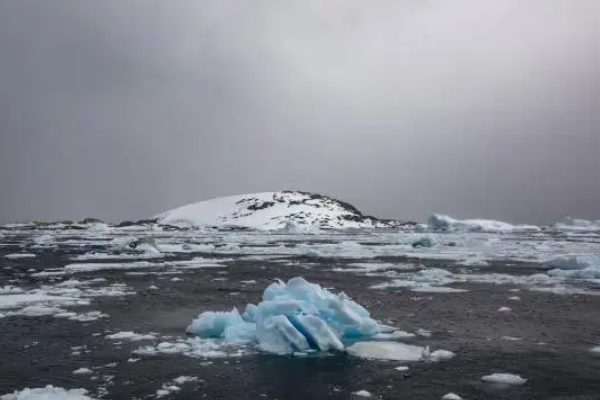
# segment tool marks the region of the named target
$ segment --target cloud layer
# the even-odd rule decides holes
[[[526,222],[546,222],[566,214],[600,219],[600,156],[600,45],[599,2],[595,0],[515,0],[375,1],[343,0],[263,1],[221,0],[123,1],[56,0],[51,2],[0,2],[0,191],[0,221],[96,216],[110,220],[142,218],[185,203],[229,194],[294,188],[327,193],[348,200],[372,215],[421,220],[435,210],[465,217],[479,216]]]

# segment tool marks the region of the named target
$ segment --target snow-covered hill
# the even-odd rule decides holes
[[[399,225],[396,221],[382,220],[364,215],[352,205],[318,194],[294,191],[284,191],[282,192],[268,192],[224,197],[190,204],[162,213],[155,217],[159,224],[186,227],[216,226],[218,227],[231,226],[264,229],[277,229],[298,230],[314,228],[346,229],[351,228],[385,228]]]

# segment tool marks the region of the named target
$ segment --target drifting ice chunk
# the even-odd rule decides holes
[[[16,391],[13,393],[0,396],[0,400],[94,400],[86,395],[87,391],[84,389],[75,389],[67,390],[49,385],[44,388],[37,388],[33,389],[27,388],[21,391]]]
[[[569,270],[596,269],[600,269],[600,255],[588,255],[586,256],[560,256],[553,259],[545,262],[544,265],[546,268],[550,268],[564,270]]]
[[[73,374],[78,375],[84,375],[93,374],[93,372],[91,369],[87,368],[80,368],[78,369],[73,371]]]
[[[202,314],[189,325],[185,332],[204,338],[217,338],[221,337],[227,328],[244,322],[237,309],[235,308],[229,312],[214,312],[210,311]]]
[[[555,268],[547,272],[550,276],[555,277],[573,279],[600,279],[600,255],[588,255],[586,256],[564,256],[555,258],[544,263],[544,266],[548,268]]]
[[[455,353],[445,350],[438,350],[431,353],[428,358],[430,361],[437,362],[442,361],[449,360],[455,357]]]
[[[407,361],[419,361],[423,359],[426,354],[426,349],[422,347],[393,342],[358,342],[347,348],[347,352],[353,356],[367,359],[380,360]]]
[[[448,393],[442,397],[442,400],[462,400],[462,398],[456,394],[454,393]]]
[[[106,336],[107,339],[116,340],[129,340],[134,341],[153,340],[157,338],[154,335],[148,334],[140,334],[130,331],[124,331]]]
[[[287,354],[296,352],[340,350],[344,350],[344,340],[353,341],[364,338],[370,338],[380,333],[389,331],[389,327],[381,325],[371,318],[368,311],[342,293],[337,295],[330,292],[318,285],[312,284],[302,278],[296,277],[285,283],[281,281],[275,282],[265,289],[262,302],[257,305],[248,304],[242,317],[235,308],[230,312],[204,312],[187,329],[188,333],[204,338],[219,338],[231,342],[249,342],[256,341],[262,350],[279,354]]]
[[[32,247],[44,247],[53,246],[55,243],[55,238],[49,234],[45,234],[45,235],[38,236],[34,238],[33,237],[34,246]]]
[[[481,378],[484,382],[506,385],[522,385],[528,381],[518,375],[507,373],[493,373],[495,374],[488,375]]]

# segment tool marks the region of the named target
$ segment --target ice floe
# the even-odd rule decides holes
[[[87,390],[83,389],[66,389],[52,386],[51,384],[43,388],[27,388],[20,391],[16,391],[13,393],[0,396],[0,400],[94,400],[86,395]]]
[[[96,279],[87,281],[69,280],[51,285],[43,285],[38,288],[25,290],[21,288],[5,287],[0,289],[0,309],[3,313],[0,317],[20,316],[31,317],[52,316],[77,321],[90,321],[107,317],[107,315],[99,311],[76,312],[67,310],[66,308],[90,305],[92,297],[114,297],[134,294],[125,284],[115,283],[105,286],[96,286],[103,283],[105,279]]]
[[[442,397],[442,400],[462,400],[462,397],[454,393],[448,393]]]
[[[348,347],[346,350],[350,355],[361,358],[375,360],[406,361],[421,361],[426,357],[427,353],[426,348],[419,346],[410,345],[398,342],[358,342]]]
[[[543,264],[546,268],[550,269],[547,273],[549,276],[570,279],[591,280],[600,279],[600,254],[594,254],[592,255],[584,255],[574,256],[570,255],[566,256],[561,256],[547,261]]]
[[[123,340],[136,341],[151,340],[155,340],[157,336],[150,334],[140,334],[130,331],[124,331],[113,334],[107,335],[106,338],[112,340]]]
[[[520,385],[524,385],[527,381],[527,380],[518,375],[509,373],[492,373],[494,374],[487,375],[482,377],[481,380],[485,382],[490,383],[501,385],[513,385],[517,386]]]
[[[451,288],[440,289],[438,288],[455,282],[455,280],[452,273],[446,270],[435,268],[430,268],[414,272],[400,274],[401,279],[394,279],[390,281],[372,286],[373,289],[402,288],[410,288],[414,290],[429,291],[437,291],[454,292]]]
[[[88,375],[93,374],[93,371],[91,369],[87,368],[80,368],[78,369],[73,371],[73,374],[76,375]]]
[[[370,398],[374,396],[368,391],[366,390],[360,390],[358,391],[352,393],[352,394],[359,397],[366,398]]]
[[[10,259],[16,259],[35,258],[36,256],[36,254],[30,253],[16,253],[12,254],[8,254],[4,256],[5,258]]]
[[[178,354],[205,359],[219,358],[240,357],[251,353],[254,351],[238,344],[240,343],[226,343],[208,339],[203,339],[196,337],[182,338],[173,341],[164,341],[154,345],[143,346],[135,350],[133,353],[140,356],[155,356],[159,354]]]
[[[429,361],[436,362],[449,360],[455,357],[456,354],[450,351],[444,350],[437,350],[435,351],[430,353],[427,357]]]

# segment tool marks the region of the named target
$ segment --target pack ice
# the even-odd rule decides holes
[[[188,326],[187,333],[204,338],[218,338],[228,342],[244,342],[257,343],[260,350],[278,354],[288,354],[296,352],[329,351],[334,350],[343,351],[346,344],[368,339],[380,333],[392,331],[393,328],[380,324],[371,317],[368,311],[343,293],[334,294],[316,284],[312,284],[300,277],[294,277],[286,283],[279,280],[266,288],[263,294],[263,301],[257,305],[247,304],[244,314],[240,314],[236,308],[229,312],[204,312]]]

